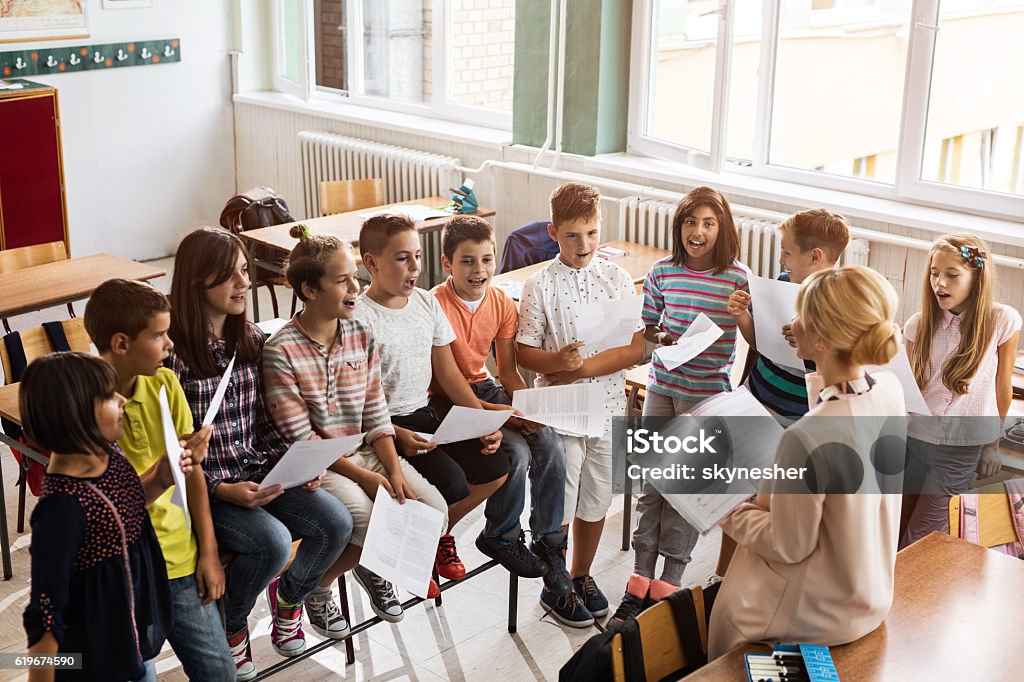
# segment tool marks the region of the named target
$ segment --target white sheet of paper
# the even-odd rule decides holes
[[[629,295],[616,300],[581,305],[577,311],[576,322],[576,339],[587,344],[579,350],[584,357],[590,357],[604,350],[629,345],[635,332],[638,331],[643,302],[643,297],[636,295]]]
[[[388,494],[383,487],[378,487],[359,563],[381,577],[421,598],[426,598],[437,548],[438,539],[442,533],[443,516],[441,512],[417,500],[408,500],[402,505]]]
[[[320,475],[330,464],[359,446],[365,433],[341,438],[295,441],[260,484],[260,489],[265,489],[275,484],[279,484],[285,489],[303,485]]]
[[[725,332],[703,313],[701,312],[672,346],[661,346],[655,349],[655,353],[668,370],[672,370],[681,365],[685,364],[705,350]]]
[[[864,370],[869,373],[880,370],[890,372],[898,378],[903,388],[907,412],[911,414],[931,416],[932,414],[925,401],[915,378],[905,347],[901,345],[897,354],[886,366],[864,366]]]
[[[513,407],[521,411],[525,419],[552,427],[564,432],[579,436],[600,437],[604,432],[605,419],[604,400],[604,392],[601,386],[595,383],[584,383],[529,389],[520,389],[513,394]]]
[[[232,356],[219,382],[207,411],[202,422],[202,426],[207,426],[211,424],[215,418],[223,401],[231,376],[236,356]]]
[[[271,336],[284,326],[289,321],[282,318],[273,318],[256,323],[256,325],[267,337]]]
[[[162,428],[167,456],[169,460],[174,486],[172,494],[172,502],[181,508],[186,520],[187,527],[191,532],[191,521],[187,503],[187,492],[184,475],[180,468],[181,456],[183,452],[169,408],[169,404],[165,388],[161,387],[159,393],[159,398]]]
[[[790,323],[796,312],[796,300],[800,285],[752,275],[748,280],[751,297],[751,304],[755,327],[757,351],[777,365],[797,369],[803,372],[804,364],[797,356],[796,349],[790,346],[780,331],[783,326]]]
[[[730,442],[742,444],[757,444],[758,461],[743,456],[743,461],[751,466],[770,466],[779,442],[783,434],[783,428],[744,386],[734,391],[721,393],[700,403],[690,414],[694,416],[745,417],[760,417],[756,419],[730,419],[728,425]],[[727,515],[757,492],[759,481],[746,481],[747,488],[740,492],[727,494],[723,493],[669,494],[664,496],[671,506],[704,535],[720,523]]]
[[[524,281],[520,280],[505,280],[500,282],[496,282],[493,286],[503,290],[509,297],[516,301],[521,299]]]
[[[432,218],[443,217],[450,217],[452,213],[422,205],[416,204],[406,204],[404,205],[394,205],[385,209],[359,214],[362,218],[370,218],[378,215],[391,214],[406,216],[414,222],[421,222]]]
[[[473,439],[488,435],[498,430],[514,413],[510,410],[483,410],[458,406],[453,406],[434,434],[419,433],[425,438],[439,445]]]

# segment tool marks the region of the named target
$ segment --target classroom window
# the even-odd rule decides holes
[[[628,145],[632,152],[676,160],[710,170],[738,172],[887,198],[972,209],[997,216],[1024,214],[1024,89],[1015,86],[1024,57],[1024,0],[635,0]]]
[[[304,50],[298,43],[308,44],[310,85],[304,97],[328,98],[344,97],[355,103],[502,127],[511,127],[515,13],[515,0],[450,0],[443,2],[421,0],[289,0],[309,12],[304,22],[290,21],[288,12],[277,11],[277,29],[286,48],[277,61],[294,71]]]

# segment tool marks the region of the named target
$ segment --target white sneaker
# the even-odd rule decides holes
[[[227,638],[230,652],[236,668],[236,678],[239,682],[243,682],[255,678],[257,674],[257,670],[252,660],[251,653],[249,636],[247,627],[234,634],[229,634]]]
[[[370,601],[371,609],[383,620],[394,623],[400,622],[404,616],[404,610],[401,603],[398,599],[392,584],[359,564],[353,571],[354,578],[366,592]]]

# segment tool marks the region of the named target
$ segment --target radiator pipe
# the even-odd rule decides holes
[[[550,166],[552,171],[557,171],[562,152],[563,138],[564,103],[566,49],[567,17],[567,0],[560,0],[559,17],[559,31],[557,77],[556,117],[555,124],[555,155]]]
[[[555,91],[556,75],[555,71],[557,62],[556,47],[556,33],[555,28],[559,13],[559,0],[550,0],[549,49],[548,82],[547,110],[545,124],[546,134],[545,141],[535,157],[532,168],[536,170],[543,155],[550,147],[552,140],[552,119],[555,108]]]

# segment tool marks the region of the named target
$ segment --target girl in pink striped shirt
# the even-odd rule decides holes
[[[912,418],[908,430],[907,463],[904,485],[904,505],[901,523],[901,546],[906,546],[932,531],[946,528],[948,499],[966,490],[975,471],[982,479],[999,472],[999,463],[991,456],[997,448],[1003,423],[1012,400],[1012,371],[1022,319],[1016,309],[994,302],[995,270],[987,244],[974,234],[962,233],[940,236],[930,250],[922,300],[922,311],[909,318],[905,326],[906,348],[918,383],[932,416]]]

